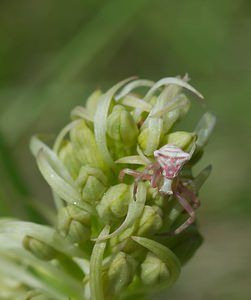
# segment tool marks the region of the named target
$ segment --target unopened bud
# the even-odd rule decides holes
[[[119,252],[115,257],[112,262],[109,268],[108,273],[108,286],[109,284],[108,292],[117,295],[126,287],[129,285],[133,278],[137,264],[136,260],[131,256],[123,252]]]
[[[127,185],[122,183],[111,187],[107,191],[103,196],[100,202],[97,206],[97,210],[100,217],[105,220],[109,220],[112,218],[121,218],[125,216],[127,212],[128,208],[129,201],[131,197],[130,188],[131,187]]]
[[[109,116],[107,120],[107,132],[110,137],[114,140],[122,143],[126,146],[131,146],[135,144],[137,139],[138,131],[137,125],[132,116],[126,109],[126,108],[120,105],[116,105],[113,109],[112,113]]]
[[[86,165],[87,164],[93,167],[104,169],[104,163],[102,159],[101,155],[98,149],[93,131],[88,127],[84,121],[80,121],[77,125],[74,126],[70,133],[71,141],[74,148],[75,155],[76,155],[78,160],[80,161],[82,165]]]
[[[43,242],[33,237],[27,235],[27,236],[24,237],[23,242],[23,247],[27,250],[29,251],[37,257],[43,260],[49,261],[50,260],[54,259],[57,255],[58,254],[57,251],[50,246]]]
[[[144,208],[143,212],[138,224],[138,229],[136,235],[140,235],[141,236],[146,235],[150,235],[154,234],[159,231],[163,224],[162,217],[162,213],[161,209],[157,206],[150,206],[146,205]]]
[[[163,144],[172,144],[184,150],[188,148],[194,140],[197,134],[183,131],[178,131],[169,134],[165,136],[163,140]]]
[[[160,133],[158,129],[152,128],[146,128],[142,130],[138,137],[138,143],[144,154],[148,156],[152,155],[155,150],[158,149],[160,138]]]
[[[141,266],[141,279],[144,285],[153,285],[161,283],[166,280],[167,280],[170,275],[167,267],[164,262],[160,260],[157,256],[150,252],[149,251],[144,261]]]
[[[80,171],[79,175],[76,181],[77,184],[80,188],[83,201],[89,202],[93,205],[94,205],[100,200],[104,193],[106,189],[107,182],[107,178],[106,177],[100,169],[98,169],[88,166],[83,166]]]
[[[90,228],[89,230],[90,222],[90,215],[85,211],[81,209],[74,205],[69,205],[65,207],[64,207],[59,211],[58,218],[58,225],[57,223],[58,230],[62,235],[68,237],[73,243],[77,243],[81,244],[90,238]]]
[[[72,176],[74,178],[76,178],[78,176],[81,165],[81,163],[78,159],[75,153],[75,151],[73,147],[71,142],[68,141],[60,150],[59,152],[59,156],[60,160],[64,163],[65,166],[68,170]]]

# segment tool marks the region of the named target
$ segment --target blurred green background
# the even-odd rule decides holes
[[[198,213],[198,218],[205,241],[195,257],[185,267],[178,283],[166,293],[161,293],[156,299],[205,299],[247,300],[251,298],[251,190],[250,181],[251,163],[249,158],[251,147],[250,135],[251,121],[251,0],[223,0],[219,1],[205,0],[154,0],[112,0],[108,1],[92,0],[81,1],[45,0],[41,1],[25,0],[0,0],[0,214],[15,216],[36,221],[46,221],[36,215],[34,206],[44,203],[50,203],[50,190],[40,176],[28,147],[30,135],[39,132],[54,134],[69,120],[69,112],[76,104],[83,104],[89,93],[97,87],[104,89],[124,78],[134,75],[155,80],[168,76],[184,75],[187,71],[192,79],[191,84],[204,94],[209,109],[217,114],[217,127],[198,168],[213,163],[213,173],[200,194],[202,205]],[[194,102],[191,114],[187,121],[186,129],[191,131],[204,109]]]

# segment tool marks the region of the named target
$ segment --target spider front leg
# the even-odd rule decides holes
[[[120,171],[119,176],[120,181],[122,181],[125,175],[129,175],[134,177],[135,178],[134,182],[133,195],[135,201],[136,199],[136,195],[138,186],[138,182],[141,180],[151,180],[151,175],[145,171],[148,171],[148,168],[145,168],[143,171],[143,172],[138,171],[127,168]]]
[[[180,204],[190,216],[185,222],[172,232],[171,231],[157,234],[159,236],[171,236],[180,234],[180,233],[192,224],[195,220],[195,212],[193,208],[185,198],[176,190],[174,193],[175,198],[177,199]]]
[[[190,199],[193,204],[193,208],[196,209],[200,207],[200,201],[194,192],[189,189],[184,185],[180,183],[179,188],[181,191],[182,192]]]
[[[193,208],[189,203],[182,195],[177,192],[175,192],[176,199],[177,199],[180,204],[190,216],[185,222],[174,231],[175,236],[176,235],[180,233],[185,229],[191,225],[195,220],[195,212]]]
[[[152,171],[152,174],[150,182],[152,187],[155,188],[157,187],[160,191],[160,187],[162,176],[162,171],[158,163],[153,163],[146,167],[147,170]]]
[[[123,179],[125,175],[129,175],[134,177],[136,178],[141,176],[142,172],[141,172],[127,168],[123,169],[122,169],[119,174],[119,180],[122,181],[123,181]]]

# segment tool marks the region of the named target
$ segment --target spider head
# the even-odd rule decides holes
[[[166,178],[172,179],[176,177],[182,168],[185,163],[191,158],[191,154],[186,152],[185,152],[178,147],[174,145],[170,144],[168,144],[153,152],[156,160],[162,169],[162,172],[163,176],[168,177]]]

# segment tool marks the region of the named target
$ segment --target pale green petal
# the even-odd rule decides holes
[[[103,288],[102,281],[102,266],[103,256],[105,249],[106,245],[106,241],[102,241],[104,236],[106,236],[109,232],[109,227],[110,226],[106,225],[98,237],[99,241],[96,242],[93,249],[92,254],[90,261],[90,284],[91,296],[93,300],[104,300]]]
[[[122,164],[133,164],[146,165],[147,163],[142,157],[138,155],[133,155],[135,156],[129,156],[121,158],[115,161],[115,163]]]
[[[181,79],[173,77],[167,77],[165,78],[164,78],[155,83],[155,84],[148,92],[145,97],[145,100],[148,101],[154,94],[156,90],[157,90],[164,85],[171,85],[169,84],[177,85],[190,91],[202,99],[204,98],[200,93],[189,84],[185,81]]]
[[[135,89],[141,87],[152,87],[154,84],[154,82],[149,80],[143,79],[137,79],[125,85],[124,87],[119,94],[115,97],[116,101],[117,101],[124,97],[134,90]]]
[[[53,151],[58,154],[59,151],[61,146],[62,146],[62,143],[66,135],[70,132],[72,128],[78,124],[80,122],[77,120],[75,121],[74,121],[70,123],[61,130],[59,134],[58,134],[53,146]]]
[[[94,117],[92,113],[85,108],[81,106],[78,106],[74,108],[71,113],[71,118],[74,119],[78,119],[78,118],[92,122],[94,121]]]
[[[58,170],[60,166],[55,169],[53,167],[50,163],[48,155],[46,157],[46,153],[41,149],[37,156],[37,161],[40,171],[47,182],[55,192],[57,194],[64,200],[69,203],[74,204],[82,208],[92,214],[94,213],[92,206],[87,203],[83,201],[82,201],[80,193],[77,188],[75,184],[76,183],[71,184],[64,180],[65,179],[59,175],[56,170]]]
[[[106,122],[110,105],[115,93],[126,83],[131,80],[133,79],[131,78],[124,80],[114,86],[104,94],[101,98],[94,117],[94,128],[96,140],[99,149],[101,153],[106,164],[111,168],[115,170],[117,169],[117,168],[114,162],[108,149],[106,138]]]
[[[157,110],[151,114],[151,117],[155,117],[155,118],[164,116],[164,115],[173,110],[182,108],[183,107],[187,104],[187,99],[185,95],[181,94],[178,98],[174,98],[170,101],[164,106],[158,110]]]
[[[150,112],[152,108],[152,105],[148,103],[134,95],[128,95],[123,98],[122,98],[117,102],[120,104],[138,109],[139,109],[146,112]]]
[[[33,136],[30,141],[30,147],[31,151],[36,159],[39,153],[42,149],[47,159],[49,160],[51,165],[60,176],[64,179],[71,184],[75,183],[73,179],[67,170],[64,165],[59,159],[55,152],[53,151],[44,143],[36,136]]]

